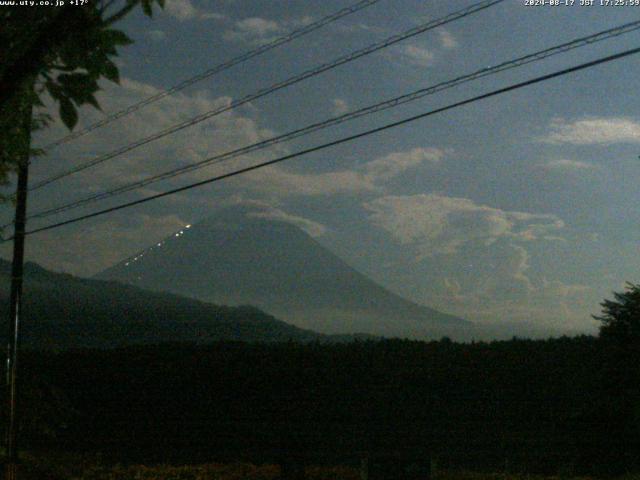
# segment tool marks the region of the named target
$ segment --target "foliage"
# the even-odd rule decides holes
[[[613,340],[617,342],[628,343],[638,343],[640,340],[640,284],[627,283],[626,291],[622,292],[614,292],[614,296],[615,300],[606,300],[601,304],[602,308],[602,315],[593,317],[602,322],[600,329],[600,336],[604,339]]]
[[[632,462],[640,466],[640,284],[627,283],[625,292],[614,292],[614,299],[601,302],[602,314],[593,317],[601,322],[600,333],[601,364],[599,368],[598,391],[592,407],[585,415],[589,422],[597,424],[598,436],[609,436],[611,443],[615,442],[615,447],[610,446],[605,452],[600,448],[593,448],[590,457],[609,457],[612,465]]]
[[[72,407],[84,415],[56,440],[68,450],[101,451],[126,464],[163,462],[193,464],[226,458],[272,463],[278,459],[272,451],[322,452],[328,462],[332,455],[352,466],[358,451],[397,449],[422,456],[426,445],[442,468],[503,469],[507,458],[512,468],[529,472],[552,473],[578,460],[579,441],[613,446],[611,436],[617,427],[609,425],[606,432],[593,428],[602,418],[582,417],[582,430],[570,423],[574,415],[597,398],[598,343],[593,337],[542,341],[515,341],[467,344],[394,340],[331,345],[286,343],[266,345],[225,342],[198,346],[170,345],[23,355],[24,379],[40,376],[67,393]]]
[[[67,478],[71,480],[234,480],[275,480],[279,478],[279,467],[275,465],[255,465],[243,463],[184,465],[180,466],[168,465],[147,466],[143,465],[106,465],[101,463],[93,464],[75,465],[70,468],[51,464],[45,466],[30,456],[27,464],[39,464],[37,469],[32,468],[33,472],[48,472],[47,478]],[[434,471],[433,480],[558,480],[562,478],[566,480],[593,480],[593,477],[557,476],[548,476],[524,474],[483,473],[461,470],[462,471]],[[359,480],[361,477],[357,468],[336,466],[309,466],[305,468],[306,480]],[[615,478],[617,480],[637,480],[638,476],[628,475]],[[34,475],[25,478],[41,478]]]
[[[233,464],[229,465],[217,464],[206,464],[193,466],[176,466],[164,465],[152,467],[141,465],[106,467],[100,466],[89,469],[73,480],[183,480],[207,480],[211,479],[222,480],[276,480],[278,476],[278,468],[272,465],[258,466],[246,464]]]
[[[440,469],[465,468],[483,471],[508,471],[618,474],[639,469],[640,436],[637,386],[640,382],[636,349],[627,344],[586,337],[462,344],[445,339],[439,342],[388,340],[338,344],[316,343],[312,338],[252,308],[219,307],[166,294],[145,292],[133,287],[55,274],[27,263],[25,293],[25,340],[36,345],[114,347],[116,339],[152,343],[168,338],[193,344],[136,345],[109,350],[74,350],[55,353],[33,352],[23,355],[25,390],[33,395],[23,427],[51,431],[23,437],[72,451],[102,452],[123,464],[168,462],[178,465],[227,460],[275,463],[274,451],[322,452],[345,459],[359,451],[397,449],[424,455],[425,446],[436,459]],[[248,343],[233,341],[208,343],[215,338],[266,340],[296,338],[307,343]],[[64,418],[68,428],[37,420],[48,416]],[[54,388],[60,401],[52,404]]]
[[[3,52],[0,62],[0,182],[5,182],[17,163],[24,160],[30,141],[30,130],[45,126],[50,118],[40,112],[34,116],[32,124],[25,122],[25,116],[31,116],[32,107],[43,107],[42,97],[46,93],[58,104],[60,117],[67,128],[72,129],[78,121],[77,107],[87,104],[100,108],[94,94],[99,90],[98,79],[104,78],[117,83],[119,79],[118,69],[113,60],[119,47],[132,42],[122,31],[115,29],[111,26],[140,4],[145,14],[151,16],[154,1],[163,6],[165,0],[102,0],[88,2],[80,6],[69,4],[57,8],[43,7],[0,8],[0,42]]]

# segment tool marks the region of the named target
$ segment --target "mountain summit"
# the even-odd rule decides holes
[[[227,209],[197,224],[189,225],[147,249],[98,274],[96,278],[113,280],[152,290],[169,292],[219,304],[256,306],[287,322],[324,333],[365,333],[390,337],[439,338],[444,335],[458,339],[469,338],[474,325],[461,319],[409,301],[385,289],[351,267],[316,241],[299,227],[285,221],[269,218],[259,210],[240,206]]]

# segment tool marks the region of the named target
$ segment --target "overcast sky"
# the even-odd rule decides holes
[[[639,282],[640,165],[639,55],[485,100],[246,175],[28,238],[27,257],[51,269],[89,276],[226,205],[242,202],[268,204],[272,216],[296,223],[359,270],[391,290],[417,302],[476,321],[532,323],[555,332],[593,332],[600,302],[628,281]],[[33,193],[28,207],[34,212],[242,146],[358,108],[639,18],[640,7],[570,6],[524,6],[524,0],[511,0],[405,41],[201,123]],[[82,109],[82,126],[352,3],[345,0],[225,0],[219,1],[167,0],[166,10],[149,19],[138,12],[120,25],[136,42],[123,50],[118,62],[122,79],[120,87],[106,82],[99,99],[105,113]],[[387,37],[472,4],[465,0],[384,0],[270,52],[239,65],[60,148],[33,162],[32,182],[204,112]],[[102,207],[137,198],[400,119],[552,71],[640,45],[640,34],[635,32],[429,96],[411,104],[347,123],[274,148],[190,173],[101,203]],[[30,224],[34,227],[95,210],[94,205]],[[35,137],[40,144],[66,133],[56,125]],[[3,219],[10,219],[10,207],[4,206]]]

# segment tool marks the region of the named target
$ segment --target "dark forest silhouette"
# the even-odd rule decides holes
[[[308,463],[352,464],[363,456],[384,453],[408,462],[412,459],[434,460],[440,468],[468,468],[480,471],[498,471],[589,474],[618,474],[638,469],[640,364],[638,360],[639,286],[630,284],[627,290],[602,303],[600,337],[583,336],[552,339],[457,343],[445,338],[440,341],[378,340],[329,343],[322,336],[291,336],[299,341],[260,343],[225,341],[203,344],[180,343],[52,352],[30,351],[23,356],[25,401],[22,431],[25,449],[50,449],[68,452],[100,452],[115,461],[193,463],[211,461],[277,461],[292,457]],[[254,309],[220,309],[217,315],[252,316],[254,324],[276,321]],[[169,304],[180,297],[154,294]],[[207,305],[195,301],[191,307],[213,312]],[[152,306],[138,313],[153,316]],[[128,287],[105,283],[126,293]]]

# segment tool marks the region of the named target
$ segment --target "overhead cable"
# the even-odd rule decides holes
[[[469,104],[552,79],[636,54],[640,52],[640,47],[601,58],[524,81],[436,109],[432,110],[375,128],[319,145],[240,169],[147,197],[118,205],[28,231],[25,235],[29,235],[57,228],[141,204],[229,178],[295,158],[348,142],[390,129],[424,118]]]
[[[116,188],[91,195],[79,200],[37,212],[29,216],[29,219],[44,218],[140,188],[209,166],[227,161],[233,158],[260,150],[336,125],[368,115],[399,106],[465,83],[548,58],[549,57],[640,29],[640,20],[638,20],[587,36],[575,39],[566,43],[529,54],[466,74],[452,79],[337,116],[246,146],[222,153],[192,164],[169,170]]]
[[[30,187],[30,191],[36,190],[66,177],[80,172],[131,151],[142,146],[221,114],[285,88],[375,52],[393,45],[401,41],[427,31],[452,22],[500,3],[506,0],[484,0],[461,10],[457,11],[439,19],[433,20],[410,29],[401,34],[395,35],[329,62],[320,65],[231,102],[227,105],[219,107],[186,120],[110,152],[99,156],[70,169],[52,176],[36,183]]]
[[[306,25],[272,41],[215,66],[203,72],[193,76],[169,88],[113,113],[98,121],[84,128],[67,135],[41,147],[44,150],[49,150],[55,147],[85,135],[114,121],[130,114],[205,79],[213,76],[238,64],[260,55],[314,31],[348,15],[355,13],[376,3],[381,0],[362,0],[354,4]]]

